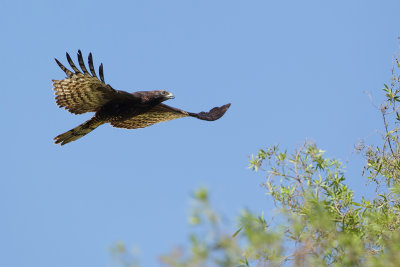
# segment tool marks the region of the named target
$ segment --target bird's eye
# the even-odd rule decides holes
[[[164,94],[162,95],[166,95],[170,94],[166,91],[161,92]]]

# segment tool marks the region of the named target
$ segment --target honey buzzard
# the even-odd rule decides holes
[[[230,106],[230,103],[220,107],[216,107],[207,112],[193,113],[185,111],[164,104],[161,102],[174,98],[173,94],[167,91],[162,90],[148,91],[141,91],[130,93],[112,88],[110,85],[105,83],[102,64],[100,64],[99,71],[100,80],[96,75],[93,63],[92,55],[90,52],[88,58],[90,74],[87,70],[84,63],[81,51],[79,49],[77,54],[80,70],[76,66],[67,52],[66,54],[67,60],[73,70],[73,72],[68,69],[56,59],[55,60],[61,69],[66,73],[67,77],[62,80],[53,80],[53,84],[56,97],[55,97],[57,105],[66,109],[73,114],[80,114],[88,112],[95,112],[95,115],[87,121],[71,130],[64,133],[54,138],[56,144],[63,145],[76,140],[91,132],[102,124],[109,123],[114,127],[130,129],[143,128],[150,126],[157,123],[184,117],[194,117],[202,120],[213,121],[222,117]]]

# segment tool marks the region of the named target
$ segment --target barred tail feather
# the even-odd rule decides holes
[[[82,124],[62,134],[61,134],[54,138],[56,144],[64,145],[68,143],[76,140],[84,136],[92,131],[104,123],[104,122],[97,119],[97,118],[94,117]]]

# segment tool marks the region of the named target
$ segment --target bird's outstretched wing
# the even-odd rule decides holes
[[[104,82],[103,65],[101,64],[99,68],[100,81],[96,74],[93,65],[92,55],[90,52],[88,59],[89,67],[91,74],[86,70],[81,51],[78,49],[78,60],[81,70],[76,67],[68,53],[66,55],[68,61],[74,72],[69,70],[56,59],[55,59],[60,68],[66,73],[67,78],[60,80],[53,80],[53,84],[56,97],[56,101],[59,107],[63,107],[72,113],[77,114],[81,114],[87,112],[95,112],[103,105],[113,98],[118,92]]]
[[[194,113],[188,112],[163,104],[159,104],[147,112],[143,114],[139,115],[123,121],[115,121],[111,122],[111,125],[118,128],[134,129],[139,128],[144,128],[160,122],[163,122],[179,118],[186,117],[195,117],[202,120],[213,121],[218,119],[223,116],[231,104],[227,104],[220,107],[216,107],[207,112]]]

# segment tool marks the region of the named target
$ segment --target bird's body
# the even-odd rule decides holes
[[[72,72],[65,67],[56,59],[58,65],[69,76],[63,80],[53,80],[54,89],[56,96],[56,101],[59,107],[63,107],[74,114],[80,114],[88,112],[95,112],[95,114],[91,119],[69,131],[54,138],[56,143],[65,144],[78,139],[92,131],[99,126],[105,123],[109,123],[114,127],[131,129],[142,128],[152,125],[159,122],[166,121],[178,118],[191,116],[199,119],[212,121],[218,119],[224,115],[230,104],[214,108],[208,112],[191,113],[162,104],[163,101],[174,98],[172,94],[164,90],[148,91],[142,91],[131,93],[114,89],[104,81],[103,68],[102,63],[99,69],[100,81],[97,77],[93,65],[92,55],[89,53],[89,66],[91,75],[87,70],[84,64],[81,52],[78,50],[78,61],[81,68],[82,72],[76,67],[67,52],[67,59],[72,68],[76,72]]]
[[[155,98],[148,94],[130,94],[120,90],[119,95],[118,95],[105,104],[101,106],[99,110],[96,112],[95,116],[105,121],[110,122],[117,122],[122,121],[147,112],[156,105],[160,104],[163,99]]]

